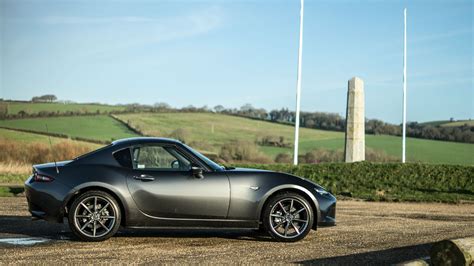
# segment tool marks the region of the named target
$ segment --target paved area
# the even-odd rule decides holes
[[[342,201],[338,203],[337,215],[338,225],[334,227],[322,228],[312,232],[302,241],[295,243],[275,243],[268,237],[249,230],[120,230],[118,235],[105,242],[97,243],[86,243],[75,240],[66,225],[53,224],[42,221],[30,221],[25,199],[21,197],[0,198],[0,263],[59,263],[63,262],[74,263],[246,263],[296,263],[326,265],[347,264],[353,265],[390,264],[427,256],[431,244],[442,239],[474,236],[474,204],[451,205],[447,204],[393,203],[382,203],[355,201]]]

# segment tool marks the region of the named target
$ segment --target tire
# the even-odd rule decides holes
[[[121,216],[121,212],[118,204],[114,197],[103,191],[94,190],[86,192],[75,199],[72,204],[68,214],[68,222],[71,230],[75,236],[84,241],[89,241],[94,242],[99,241],[103,241],[113,236],[118,230],[120,226]]]
[[[314,213],[308,201],[299,194],[291,192],[278,194],[269,199],[264,208],[262,222],[265,229],[270,236],[277,241],[286,242],[295,242],[304,238],[311,230],[314,220]]]

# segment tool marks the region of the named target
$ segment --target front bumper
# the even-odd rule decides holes
[[[318,226],[335,226],[336,224],[336,205],[337,201],[335,197],[330,194],[326,194],[328,195],[317,195],[317,199],[319,204],[320,212],[320,217],[318,217]]]
[[[25,193],[28,204],[29,211],[34,218],[38,218],[53,222],[57,222],[61,223],[63,221],[64,213],[64,207],[63,203],[70,189],[56,180],[49,182],[34,182],[31,175],[25,183]]]
[[[324,216],[322,211],[321,219],[318,223],[318,226],[335,226],[336,224],[336,203],[333,203],[327,210]]]

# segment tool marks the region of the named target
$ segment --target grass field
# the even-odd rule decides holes
[[[441,120],[437,121],[432,121],[421,123],[423,125],[437,126],[446,127],[463,126],[466,124],[469,126],[474,126],[474,121],[472,120],[463,120],[455,121],[451,122],[450,120]]]
[[[294,128],[290,126],[274,123],[226,115],[210,113],[162,113],[158,114],[129,114],[117,115],[121,120],[131,122],[132,127],[140,129],[144,133],[148,135],[159,136],[168,136],[175,130],[179,128],[183,129],[187,132],[189,136],[186,140],[187,143],[205,141],[217,149],[223,144],[235,140],[243,140],[253,142],[258,138],[266,136],[283,136],[288,143],[293,143]],[[309,129],[305,128],[301,128],[300,132],[302,151],[308,146],[304,142],[309,140],[318,141],[330,140],[343,138],[344,134],[340,132]]]
[[[129,114],[117,115],[120,119],[127,121],[147,134],[157,136],[168,136],[174,129],[181,128],[189,132],[186,142],[199,142],[204,140],[217,151],[220,145],[226,142],[234,140],[244,140],[253,142],[259,137],[270,135],[277,136],[284,136],[288,142],[293,143],[294,128],[286,125],[212,113],[164,113],[162,114]],[[413,162],[441,163],[470,165],[474,164],[474,144],[469,144],[411,138],[407,138],[407,160]],[[300,154],[314,149],[323,148],[335,150],[344,148],[344,133],[340,132],[318,130],[301,128],[300,135]],[[400,157],[401,149],[401,138],[396,136],[376,135],[366,135],[366,146],[376,150],[383,150],[389,155]],[[260,147],[263,152],[274,157],[277,153],[292,153],[292,148],[266,147]]]
[[[38,131],[45,132],[46,130],[45,125],[47,124],[50,133],[54,133],[65,134],[71,137],[78,137],[97,140],[106,141],[123,138],[136,136],[136,134],[131,131],[122,124],[109,116],[102,115],[98,116],[84,116],[62,117],[40,118],[9,120],[0,120],[0,126],[12,128]]]
[[[68,111],[84,113],[95,113],[98,109],[100,113],[115,111],[122,111],[126,108],[122,106],[117,106],[94,104],[73,104],[51,103],[33,103],[11,102],[4,102],[8,107],[8,114],[17,114],[21,111],[24,111],[29,114],[34,114],[38,113],[42,111],[64,113],[68,112]]]
[[[467,120],[463,121],[450,122],[446,123],[440,125],[443,127],[448,127],[463,126],[467,124],[469,126],[474,126],[474,121],[472,120]]]
[[[49,144],[49,140],[48,136],[44,135],[29,133],[16,131],[14,130],[4,129],[0,128],[0,139],[6,139],[4,140],[26,144],[31,143],[44,143]],[[81,141],[70,140],[71,142],[86,145],[97,148],[98,148],[104,145]],[[64,139],[56,137],[51,137],[51,142],[53,145],[64,141]]]
[[[179,128],[184,129],[186,142],[211,152],[218,152],[223,144],[236,140],[254,142],[259,138],[266,136],[284,137],[286,143],[293,143],[294,128],[291,126],[233,116],[210,113],[143,113],[139,114],[123,114],[118,116],[121,120],[131,122],[132,126],[149,135],[167,137],[175,130]],[[0,126],[44,132],[47,123],[50,132],[64,134],[74,137],[106,141],[122,138],[137,136],[118,121],[104,115],[100,116],[83,116],[43,118],[8,120],[0,120]],[[418,162],[474,165],[474,144],[460,143],[407,138],[407,160],[413,162]],[[301,128],[300,135],[300,154],[316,149],[321,148],[332,150],[344,150],[344,132],[338,132]],[[383,151],[389,155],[399,157],[401,150],[401,139],[395,136],[377,135],[366,135],[366,146],[371,149]],[[46,136],[0,129],[0,137],[6,137],[14,141],[30,142],[35,141],[44,142],[48,140]],[[259,146],[259,150],[272,157],[280,153],[292,154],[292,148],[268,147]],[[55,138],[52,138],[53,142],[60,141]]]

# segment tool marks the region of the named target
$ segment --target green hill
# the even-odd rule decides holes
[[[462,121],[449,122],[447,123],[441,124],[442,127],[452,127],[468,125],[469,126],[474,126],[474,121],[472,120],[464,120]]]
[[[12,102],[8,101],[0,103],[7,106],[8,114],[18,114],[21,110],[29,114],[37,114],[41,112],[52,112],[56,113],[63,114],[67,112],[84,113],[95,113],[98,111],[101,113],[107,113],[113,111],[121,111],[125,110],[125,106],[117,106],[97,104],[90,104],[68,103],[67,104],[61,103],[43,103],[21,102]]]
[[[422,125],[436,126],[447,127],[463,126],[467,124],[469,126],[474,126],[474,121],[472,120],[464,120],[452,121],[452,122],[448,120],[441,120],[437,121],[432,121],[420,123]]]
[[[6,129],[0,128],[0,141],[3,140],[20,144],[40,143],[44,143],[49,145],[49,139],[51,139],[51,144],[53,145],[65,141],[65,138],[53,137],[49,137],[45,135],[37,134]],[[96,149],[102,147],[103,145],[82,141],[70,140],[71,142],[87,146],[92,149]]]
[[[4,127],[42,132],[46,132],[46,128],[46,124],[50,133],[64,134],[70,137],[76,137],[104,141],[109,141],[122,138],[132,137],[137,135],[131,131],[121,123],[108,116],[102,115],[95,116],[80,116],[60,117],[36,118],[9,120],[0,120],[0,127]]]
[[[147,135],[165,137],[173,137],[178,130],[187,143],[200,149],[212,152],[219,152],[222,145],[237,140],[255,143],[262,138],[271,137],[278,139],[283,138],[284,147],[264,146],[256,146],[267,155],[273,157],[280,153],[292,154],[294,127],[287,125],[227,115],[210,113],[181,113],[142,113],[117,115],[122,121],[127,122],[133,127]],[[138,136],[121,123],[108,116],[101,115],[99,116],[81,116],[4,120],[0,120],[0,127],[6,127],[44,132],[47,123],[50,132],[81,138],[108,141],[115,139]],[[474,165],[474,144],[460,143],[407,138],[407,160],[413,162],[418,162]],[[344,150],[344,132],[339,132],[300,128],[300,153],[303,154],[314,149]],[[396,136],[378,135],[366,135],[366,146],[370,149],[384,152],[399,159],[401,151],[401,138]],[[30,135],[18,135],[17,139],[35,137]],[[6,131],[0,131],[0,137],[6,134]],[[39,139],[45,136],[37,135]],[[8,130],[8,134],[13,134]]]
[[[216,152],[223,143],[235,140],[254,142],[259,138],[266,136],[283,137],[289,143],[293,143],[294,135],[294,127],[280,124],[226,115],[210,113],[166,113],[150,114],[124,114],[116,116],[148,135],[159,136],[168,136],[175,130],[179,128],[188,132],[186,142],[207,142]],[[458,143],[411,138],[407,138],[407,161],[419,162],[474,165],[474,144]],[[333,150],[344,150],[344,133],[338,132],[300,128],[300,153],[304,153],[315,149],[322,148]],[[378,135],[366,135],[366,146],[375,150],[381,150],[392,156],[400,157],[401,151],[401,138],[396,136]],[[292,147],[260,147],[260,149],[268,155],[275,156],[279,153],[292,153]]]

